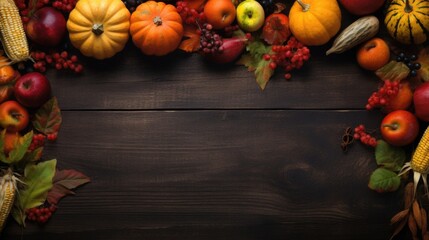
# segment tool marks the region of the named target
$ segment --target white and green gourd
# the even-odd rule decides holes
[[[332,53],[341,53],[350,49],[372,38],[378,33],[379,29],[379,21],[377,17],[370,15],[372,16],[365,16],[358,19],[351,24],[346,28],[338,35],[334,41],[333,46],[326,52],[326,56]]]

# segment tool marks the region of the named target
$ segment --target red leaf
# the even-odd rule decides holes
[[[59,130],[62,120],[61,111],[58,105],[57,98],[53,97],[40,108],[39,108],[34,117],[32,123],[35,129],[42,133],[46,135],[51,134],[57,134]]]
[[[198,30],[196,26],[194,25],[185,25],[184,28],[184,38],[185,38],[181,43],[179,47],[179,49],[180,49],[186,52],[193,52],[197,51],[200,47],[200,35],[197,30]]]
[[[53,179],[53,185],[52,189],[48,192],[47,201],[51,204],[57,205],[60,199],[68,195],[74,195],[74,192],[70,190],[72,190],[91,181],[87,176],[82,173],[75,170],[57,170]]]

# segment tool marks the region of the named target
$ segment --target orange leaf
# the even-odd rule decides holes
[[[200,35],[197,30],[199,29],[194,25],[185,25],[184,28],[184,39],[181,43],[179,47],[179,49],[180,49],[186,52],[193,52],[197,51],[200,47]]]
[[[203,9],[202,8],[207,0],[182,0],[187,3],[187,7],[190,8],[197,10]]]

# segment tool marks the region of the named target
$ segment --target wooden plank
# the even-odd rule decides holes
[[[230,110],[200,111],[64,111],[64,123],[57,143],[49,145],[45,154],[46,159],[57,157],[61,169],[75,168],[91,176],[92,182],[78,190],[76,196],[64,199],[51,222],[42,228],[31,224],[22,232],[15,224],[10,223],[3,236],[7,239],[18,239],[22,233],[25,238],[50,240],[57,239],[333,239],[387,239],[390,233],[389,219],[401,207],[401,193],[383,195],[372,192],[367,186],[369,174],[376,168],[372,150],[358,144],[351,147],[347,154],[343,153],[339,146],[344,127],[363,123],[374,129],[381,116],[375,112],[358,111]]]
[[[81,57],[85,67],[84,74],[78,76],[56,71],[49,71],[48,76],[52,83],[55,94],[59,99],[63,109],[232,109],[253,109],[257,108],[282,109],[363,109],[369,96],[376,90],[379,83],[374,73],[362,70],[355,61],[355,49],[339,55],[324,56],[328,46],[312,48],[312,56],[310,62],[298,71],[293,72],[293,79],[287,82],[283,77],[283,72],[279,70],[269,83],[265,91],[260,90],[252,73],[243,66],[232,65],[220,66],[209,63],[197,54],[188,54],[178,51],[166,57],[157,58],[144,56],[137,48],[130,43],[125,50],[111,59],[102,61]]]

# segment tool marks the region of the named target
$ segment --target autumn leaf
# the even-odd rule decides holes
[[[421,69],[418,72],[418,77],[422,80],[427,82],[428,80],[429,82],[429,47],[426,47],[421,50],[418,57],[418,60],[421,65]]]
[[[196,52],[200,47],[200,33],[199,35],[197,26],[193,25],[184,25],[184,41],[183,39],[179,47],[179,49],[180,49],[186,52]]]
[[[375,74],[382,80],[400,81],[404,79],[409,75],[410,69],[402,62],[398,62],[394,60],[392,60],[380,69],[376,70]]]
[[[72,190],[91,181],[89,180],[91,179],[82,173],[75,170],[57,170],[55,175],[53,179],[53,185],[52,189],[48,192],[47,201],[51,204],[57,205],[60,199],[61,199],[67,195],[73,195],[75,194]]]
[[[254,72],[256,78],[256,82],[257,82],[261,90],[264,90],[267,84],[271,77],[274,73],[274,70],[269,67],[271,60],[267,61],[263,59],[263,54],[271,54],[271,46],[265,45],[262,41],[258,40],[253,40],[255,41],[250,42],[246,48],[247,52],[245,55],[244,53],[237,63],[238,64],[246,66],[248,70]]]
[[[398,174],[392,171],[385,168],[379,167],[371,174],[370,179],[368,186],[371,189],[379,193],[390,192],[396,191],[399,187],[401,182],[401,178],[398,175]]]
[[[51,134],[57,134],[59,130],[62,120],[61,111],[58,105],[57,98],[53,97],[40,108],[38,109],[32,122],[32,123],[36,130],[46,135]]]
[[[12,214],[15,220],[21,225],[25,225],[25,220],[26,216],[25,211],[31,208],[39,206],[45,202],[48,192],[53,186],[52,182],[55,172],[56,165],[57,161],[55,159],[53,160],[46,161],[36,164],[27,164],[24,173],[24,188],[18,192],[14,210]]]

